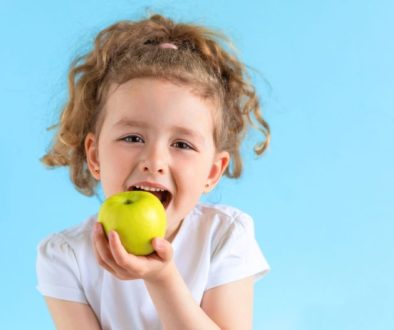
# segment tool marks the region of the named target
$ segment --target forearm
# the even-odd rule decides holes
[[[168,267],[169,267],[165,275],[158,281],[153,281],[145,280],[145,284],[158,313],[164,329],[170,329],[172,330],[183,329],[181,330],[220,329],[209,317],[195,301],[189,290],[178,271],[173,261]]]

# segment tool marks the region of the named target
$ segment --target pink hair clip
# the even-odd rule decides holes
[[[167,42],[164,42],[158,45],[160,46],[158,47],[163,48],[178,49],[178,48],[175,44]]]

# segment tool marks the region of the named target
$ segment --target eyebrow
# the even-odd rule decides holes
[[[114,127],[137,127],[146,128],[148,125],[146,123],[129,119],[125,118],[121,118],[121,119],[116,122],[115,121]]]
[[[174,130],[185,136],[189,136],[194,139],[198,140],[199,143],[204,144],[205,144],[205,140],[203,135],[197,131],[192,129],[189,129],[184,127],[178,126],[173,126]]]
[[[180,126],[172,126],[172,129],[182,135],[188,136],[194,139],[197,139],[200,143],[205,144],[205,140],[203,135],[197,131],[192,129],[187,128]],[[115,121],[114,127],[129,127],[146,128],[150,126],[147,123],[139,121],[129,119],[125,118],[121,118],[121,119],[116,122]]]

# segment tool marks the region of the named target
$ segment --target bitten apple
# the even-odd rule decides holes
[[[128,252],[135,255],[146,255],[151,254],[154,250],[151,243],[154,237],[164,237],[166,230],[167,223],[165,210],[160,200],[154,194],[144,191],[126,191],[110,196],[102,205],[98,214],[98,221],[102,224],[106,234],[113,230],[117,232],[123,245]]]

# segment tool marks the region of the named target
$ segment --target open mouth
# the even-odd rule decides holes
[[[142,186],[135,185],[137,186],[132,186],[127,190],[130,191],[146,191],[151,193],[155,195],[161,202],[165,209],[167,208],[172,198],[172,197],[171,193],[167,190],[158,188]]]

